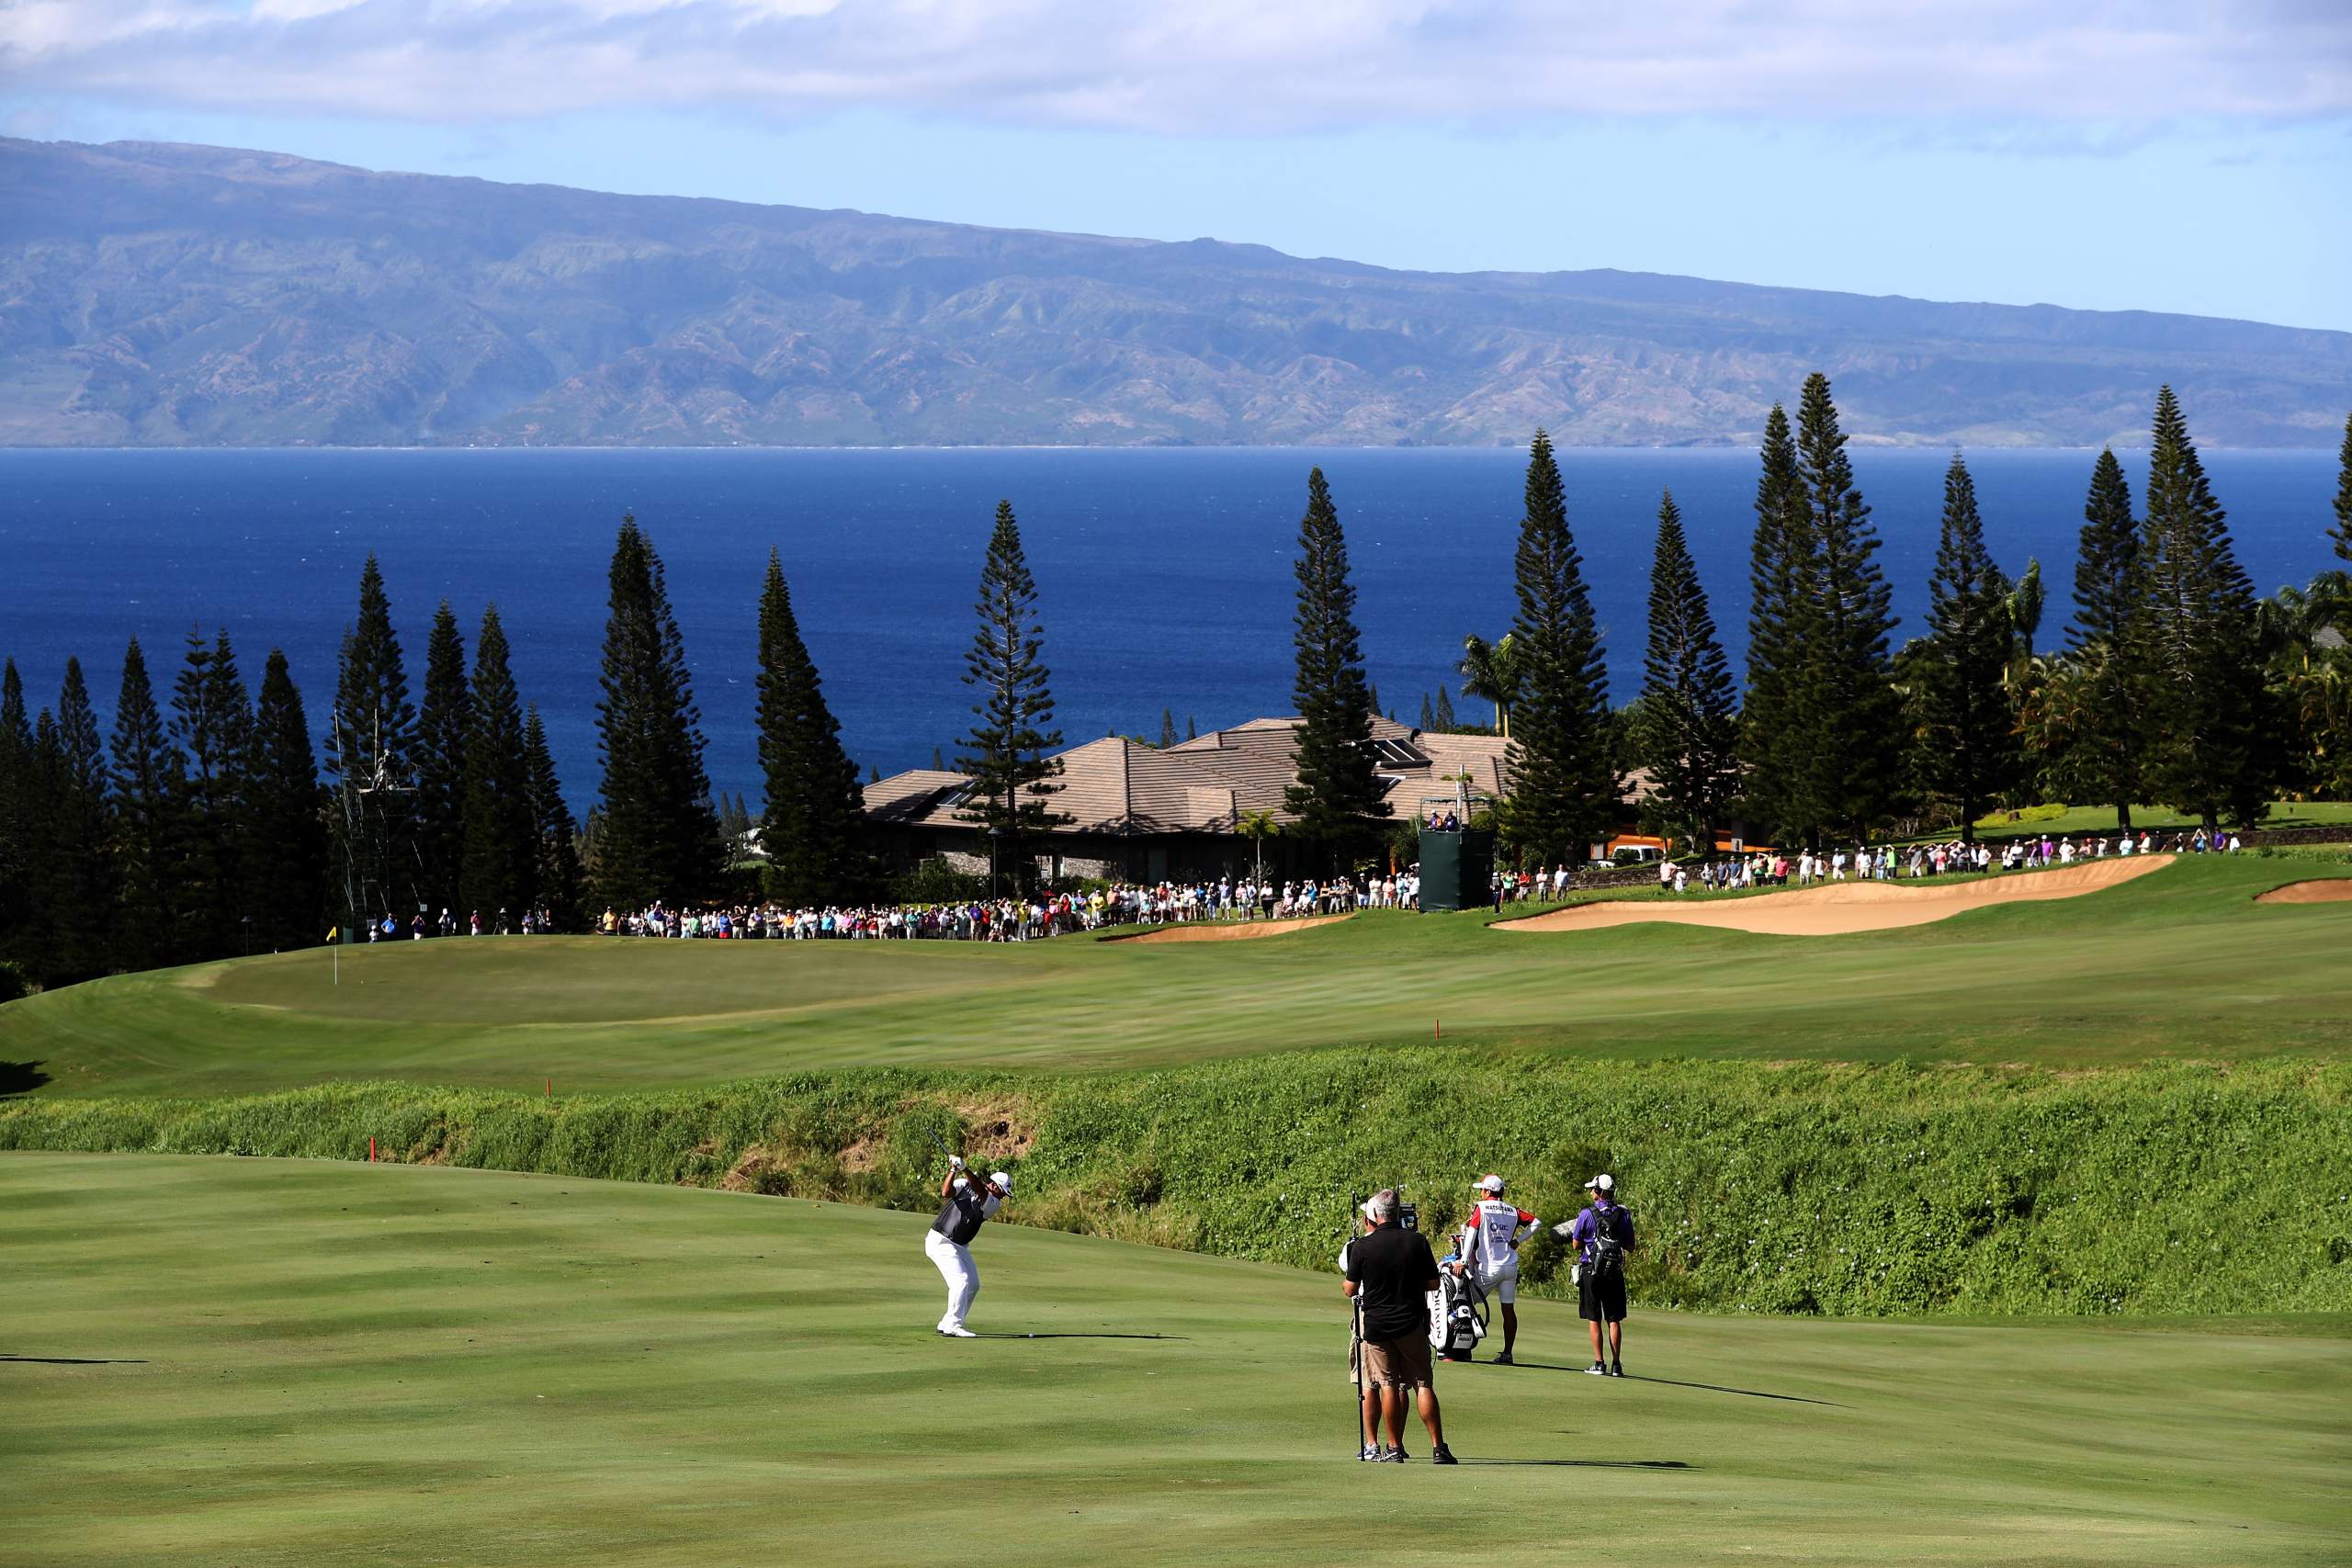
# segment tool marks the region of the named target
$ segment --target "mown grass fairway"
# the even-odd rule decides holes
[[[2340,1563],[2352,1520],[2352,1324],[1968,1326],[1636,1316],[1623,1383],[1580,1377],[1580,1325],[1553,1303],[1527,1306],[1520,1369],[1448,1369],[1440,1381],[1460,1469],[1363,1467],[1351,1461],[1341,1309],[1331,1278],[1008,1227],[983,1235],[978,1329],[1042,1336],[947,1343],[929,1333],[940,1293],[911,1215],[772,1199],[458,1170],[252,1160],[0,1156],[0,1258],[12,1280],[0,1364],[0,1459],[12,1481],[6,1560],[46,1564],[960,1563],[1560,1562],[1602,1522],[1612,1562]]]
[[[2110,1064],[2162,1055],[2213,1058],[2341,1049],[2352,1003],[2352,907],[2257,908],[2254,895],[2286,882],[2352,870],[2327,857],[2184,857],[2157,874],[2081,898],[1970,912],[1929,927],[1843,937],[1791,938],[1659,927],[1532,936],[1487,931],[1486,915],[1374,915],[1269,942],[1165,945],[1058,940],[1012,947],[944,942],[689,942],[591,939],[473,939],[345,949],[336,972],[325,949],[96,981],[0,1008],[0,1061],[37,1065],[47,1092],[236,1092],[365,1076],[510,1088],[605,1089],[706,1083],[798,1068],[875,1063],[1113,1067],[1333,1043],[1430,1040],[1441,1020],[1449,1042],[1645,1058],[1688,1056]]]

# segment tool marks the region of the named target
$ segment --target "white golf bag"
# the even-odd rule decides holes
[[[1440,1268],[1438,1290],[1429,1293],[1430,1345],[1443,1359],[1461,1361],[1472,1360],[1472,1352],[1487,1333],[1489,1315],[1486,1295],[1475,1278],[1467,1274],[1457,1276],[1449,1266]]]

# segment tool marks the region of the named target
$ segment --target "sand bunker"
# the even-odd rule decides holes
[[[2301,881],[2267,891],[2257,896],[2256,902],[2264,904],[2307,905],[2352,902],[2352,876]]]
[[[1285,935],[1349,919],[1352,917],[1342,914],[1312,918],[1240,922],[1210,922],[1177,925],[1125,940],[1128,942],[1152,943],[1215,942],[1252,939]]]
[[[1939,885],[1870,882],[1835,883],[1790,892],[1705,902],[1631,901],[1586,904],[1529,919],[1498,923],[1495,930],[1526,932],[1579,931],[1641,923],[1675,923],[1773,935],[1809,936],[1840,935],[1932,923],[1970,909],[2011,903],[2074,897],[2127,882],[2170,863],[2171,854],[2154,854],[2093,861],[2046,872],[2006,874],[1973,881]]]

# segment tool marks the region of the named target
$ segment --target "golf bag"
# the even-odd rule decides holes
[[[1473,1350],[1488,1331],[1489,1314],[1486,1295],[1475,1278],[1468,1275],[1455,1276],[1451,1268],[1440,1267],[1438,1290],[1429,1294],[1430,1344],[1443,1360],[1471,1361]]]

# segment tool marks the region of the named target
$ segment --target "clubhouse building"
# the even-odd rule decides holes
[[[1261,847],[1242,831],[1244,822],[1262,811],[1279,827],[1294,821],[1283,796],[1295,779],[1298,719],[1268,717],[1205,734],[1165,750],[1114,736],[1060,751],[1062,774],[1039,799],[1071,821],[1048,832],[1035,848],[1045,875],[1141,882],[1245,875],[1258,865]],[[958,773],[917,768],[865,786],[865,811],[891,863],[904,868],[938,857],[962,872],[987,873],[989,845],[983,832],[960,818],[969,797],[968,781]],[[1506,741],[1495,736],[1430,733],[1374,716],[1371,739],[1393,822],[1412,823],[1427,799],[1457,791],[1498,799],[1507,794]],[[1261,843],[1268,875],[1290,875],[1295,842],[1279,833]]]

